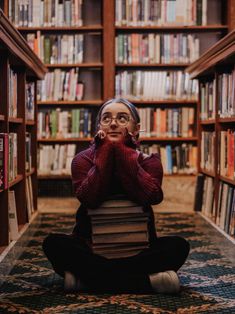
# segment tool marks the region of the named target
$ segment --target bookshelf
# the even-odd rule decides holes
[[[199,151],[198,155],[199,163],[199,173],[203,174],[204,178],[204,188],[202,210],[202,214],[235,243],[234,223],[235,219],[235,181],[234,170],[235,160],[234,153],[235,131],[234,127],[235,117],[235,54],[235,31],[233,30],[205,53],[200,58],[187,68],[188,73],[194,78],[198,78],[200,83],[200,97],[198,114],[199,116]],[[212,169],[208,163],[202,163],[202,157],[208,156],[209,160],[212,153],[211,147],[213,151],[213,157],[214,163]],[[203,133],[207,132],[209,136],[213,133],[214,138],[213,143],[209,141],[201,145],[203,138]],[[207,84],[213,86],[211,92],[205,97],[204,90]],[[209,114],[212,118],[208,120],[208,112],[213,112],[214,116]],[[209,195],[214,195],[210,199]]]
[[[46,14],[46,23],[37,21],[37,26],[27,22],[17,20],[17,27],[26,39],[30,33],[36,42],[49,37],[52,42],[56,36],[72,36],[83,35],[83,61],[75,63],[73,60],[51,64],[44,62],[50,72],[55,70],[68,71],[79,68],[79,75],[84,84],[84,93],[82,99],[65,100],[48,97],[44,99],[39,99],[37,103],[39,112],[59,108],[63,111],[69,111],[75,108],[88,108],[96,112],[101,104],[108,99],[118,95],[116,88],[117,82],[117,75],[124,72],[129,73],[137,72],[142,73],[157,73],[161,72],[170,73],[179,71],[183,73],[185,69],[191,62],[192,56],[180,62],[160,60],[148,63],[140,61],[130,62],[117,62],[117,37],[125,37],[126,42],[134,34],[146,43],[146,38],[157,36],[159,41],[163,41],[168,46],[174,37],[180,36],[184,38],[184,46],[196,39],[200,55],[228,32],[234,25],[233,10],[233,1],[211,0],[204,1],[207,5],[206,14],[201,12],[198,20],[196,20],[196,4],[203,1],[186,1],[195,4],[190,14],[194,16],[194,23],[190,22],[185,10],[180,23],[164,20],[163,14],[159,23],[152,14],[153,8],[149,10],[150,18],[146,20],[152,23],[138,23],[138,4],[142,9],[143,15],[146,19],[149,1],[129,1],[129,8],[125,1],[113,0],[85,0],[81,8],[81,18],[82,22],[78,25],[74,26],[66,21],[55,22],[53,18],[54,13]],[[169,111],[182,108],[190,108],[194,110],[194,123],[193,133],[189,136],[166,136],[166,134],[143,134],[141,140],[146,149],[154,144],[158,145],[156,149],[160,151],[161,146],[170,145],[172,150],[177,146],[188,144],[188,148],[197,146],[197,117],[196,113],[198,101],[195,94],[193,98],[179,97],[145,97],[137,97],[133,94],[124,95],[139,108],[150,108],[154,110],[158,108]],[[80,151],[88,146],[90,139],[90,135],[86,137],[56,138],[47,137],[38,139],[39,145],[76,144],[76,150]],[[128,12],[133,11],[134,21],[124,23],[121,14],[124,7]],[[17,4],[16,0],[4,1],[4,9],[7,14],[14,15],[11,10],[11,2]],[[38,179],[55,179],[55,174],[41,174]],[[166,9],[170,2],[164,1],[155,1],[157,6],[161,2],[164,6],[161,10]],[[65,174],[57,174],[58,178],[65,179]],[[164,15],[170,14],[174,11],[171,7],[169,12]],[[67,2],[79,4],[78,0]],[[60,3],[52,0],[48,3]],[[162,81],[156,75],[155,80]]]
[[[0,69],[1,76],[0,91],[0,133],[5,135],[1,135],[1,170],[3,174],[0,191],[0,253],[10,244],[9,229],[9,216],[8,209],[10,201],[9,194],[12,190],[15,195],[16,210],[19,233],[29,221],[29,214],[26,206],[27,200],[26,186],[29,176],[32,186],[32,200],[35,213],[37,208],[37,173],[36,154],[37,150],[36,137],[37,130],[36,119],[36,106],[33,115],[28,121],[29,113],[28,103],[26,98],[27,92],[27,84],[31,84],[36,92],[36,81],[43,78],[46,72],[46,68],[35,54],[31,50],[22,36],[7,19],[2,10],[0,10],[0,48],[1,52]],[[30,154],[28,155],[26,151],[28,133],[31,138],[31,145]],[[27,155],[31,157],[31,167],[27,167]]]

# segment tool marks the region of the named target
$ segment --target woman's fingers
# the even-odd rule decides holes
[[[106,136],[106,134],[103,130],[99,130],[96,135],[95,137],[99,137],[97,138],[102,139]]]

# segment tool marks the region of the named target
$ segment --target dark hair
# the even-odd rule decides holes
[[[133,118],[136,123],[140,123],[140,117],[138,112],[136,108],[132,103],[127,100],[123,98],[114,98],[107,101],[103,104],[99,110],[96,120],[96,129],[98,129],[98,127],[100,120],[102,112],[105,106],[110,104],[113,103],[121,103],[127,106],[130,110]]]

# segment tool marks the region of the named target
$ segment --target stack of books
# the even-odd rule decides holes
[[[122,199],[118,199],[114,200],[106,200],[98,209],[88,209],[88,215],[90,216],[92,228],[92,244],[93,252],[106,257],[107,258],[118,258],[131,256],[137,254],[145,248],[149,247],[148,232],[148,221],[149,217],[148,213],[143,212],[143,207],[131,201]]]

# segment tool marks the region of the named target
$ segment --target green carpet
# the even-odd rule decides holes
[[[198,214],[174,213],[163,213],[155,215],[158,235],[177,235],[185,237],[191,243],[191,251],[187,263],[178,271],[182,287],[179,295],[139,295],[128,294],[112,295],[108,294],[96,295],[76,293],[64,293],[63,288],[63,280],[54,273],[41,248],[42,241],[49,232],[70,232],[74,223],[74,215],[49,214],[43,215],[40,230],[37,229],[21,256],[16,262],[10,274],[6,276],[0,275],[5,281],[0,288],[0,313],[87,313],[98,313],[102,314],[109,313],[134,313],[168,313],[187,313],[235,313],[235,269],[233,263],[227,256],[235,247],[208,224]]]

